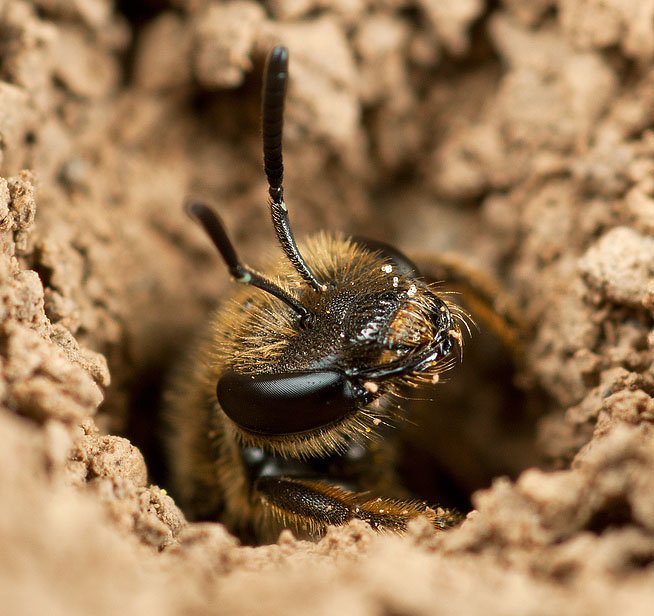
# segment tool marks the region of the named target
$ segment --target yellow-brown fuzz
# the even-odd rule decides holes
[[[242,374],[272,373],[280,360],[288,361],[288,353],[299,330],[297,315],[278,299],[256,288],[244,285],[235,286],[212,317],[208,330],[178,374],[168,397],[169,443],[171,450],[173,478],[180,501],[200,510],[199,515],[220,508],[227,523],[234,528],[246,517],[263,530],[270,526],[270,516],[283,526],[291,519],[293,527],[315,523],[251,500],[247,479],[239,457],[241,445],[257,447],[281,457],[303,459],[343,452],[350,441],[374,441],[380,428],[399,413],[389,399],[401,395],[402,387],[436,383],[441,373],[453,365],[454,357],[435,361],[421,369],[386,381],[367,383],[378,397],[372,403],[333,423],[305,433],[275,436],[254,434],[241,429],[222,412],[216,398],[216,384],[225,370],[232,369]],[[436,295],[453,315],[452,335],[460,351],[462,312],[433,287],[407,277],[390,268],[386,260],[344,237],[321,233],[307,240],[301,252],[318,280],[328,282],[337,275],[340,287],[376,293],[385,288],[408,288],[407,298],[397,312],[388,332],[389,341],[418,349],[434,335],[429,296]],[[298,297],[313,314],[322,314],[326,291],[312,291],[287,260],[281,257],[268,275],[283,290]],[[389,510],[407,509],[408,518],[425,512],[422,504],[385,499],[381,505]],[[377,360],[380,365],[395,360],[394,352],[389,349],[382,352]],[[373,507],[370,503],[360,503],[359,507]],[[310,528],[308,534],[316,534],[317,528]]]

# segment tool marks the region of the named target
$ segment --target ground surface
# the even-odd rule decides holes
[[[654,601],[654,5],[652,0],[425,1],[275,2],[180,0],[112,3],[107,0],[3,0],[0,7],[0,584],[4,613],[187,613],[350,614],[518,613],[649,614]],[[284,533],[276,545],[243,548],[217,524],[187,524],[171,498],[150,482],[164,481],[156,446],[156,397],[166,371],[229,281],[206,239],[181,213],[180,202],[191,191],[219,205],[242,253],[254,261],[273,244],[267,216],[258,131],[259,77],[265,51],[281,40],[293,54],[286,131],[287,197],[298,234],[327,227],[397,242],[406,252],[457,251],[499,277],[523,310],[528,326],[525,355],[514,378],[523,387],[520,405],[491,404],[492,381],[473,370],[465,376],[468,393],[485,392],[477,406],[445,421],[432,406],[420,435],[436,450],[428,457],[475,507],[460,528],[436,537],[418,523],[405,538],[377,536],[362,524],[334,531],[318,543],[299,542]]]

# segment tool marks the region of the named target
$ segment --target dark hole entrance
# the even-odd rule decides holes
[[[431,388],[408,392],[421,400],[406,401],[407,421],[401,422],[389,435],[391,440],[398,439],[398,469],[403,488],[410,494],[431,504],[457,509],[465,513],[471,509],[470,497],[474,491],[488,487],[496,476],[506,476],[515,479],[523,469],[540,464],[534,444],[536,420],[542,412],[543,398],[535,392],[523,392],[513,384],[516,369],[509,354],[497,341],[487,334],[475,332],[473,339],[467,341],[464,361],[445,375],[444,381]],[[160,361],[154,361],[143,370],[131,384],[128,403],[130,411],[125,435],[142,451],[147,463],[150,481],[167,488],[167,472],[161,436],[162,428],[162,396],[172,364],[171,358],[180,358],[180,348],[168,348]],[[605,519],[599,515],[592,525],[604,525]]]

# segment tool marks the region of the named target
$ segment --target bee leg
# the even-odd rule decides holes
[[[459,255],[443,253],[438,255],[432,254],[414,255],[414,260],[425,278],[435,281],[446,281],[447,289],[461,294],[463,303],[467,309],[498,337],[505,347],[511,351],[517,360],[522,356],[526,327],[523,317],[514,300],[504,291],[499,283],[494,277],[466,262]]]
[[[254,487],[255,491],[270,508],[273,515],[285,525],[300,530],[306,529],[311,535],[322,534],[327,526],[339,526],[357,518],[369,523],[375,530],[383,530],[401,533],[405,531],[409,520],[422,516],[430,520],[436,530],[442,530],[458,523],[462,517],[457,512],[440,508],[432,509],[418,501],[405,501],[382,498],[371,498],[364,494],[348,491],[321,481],[270,477],[263,477],[256,480]]]

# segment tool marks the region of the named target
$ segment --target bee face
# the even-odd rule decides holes
[[[282,188],[283,167],[281,156],[282,112],[287,77],[288,51],[278,46],[270,55],[264,80],[263,111],[264,167],[267,174],[273,224],[285,256],[261,273],[241,263],[216,212],[197,201],[188,205],[188,212],[203,226],[221,254],[235,281],[242,283],[215,313],[210,327],[173,384],[169,397],[170,459],[179,499],[193,518],[219,517],[237,531],[246,529],[258,539],[273,537],[280,528],[291,527],[301,534],[318,537],[327,526],[358,518],[369,522],[376,528],[402,531],[411,517],[425,515],[440,529],[457,521],[456,513],[441,510],[438,514],[417,501],[389,499],[385,493],[371,500],[364,494],[395,487],[392,448],[381,435],[400,409],[393,401],[404,387],[436,382],[440,373],[452,364],[460,347],[459,310],[419,277],[416,267],[396,249],[378,242],[322,233],[308,240],[299,250],[292,234]]]

